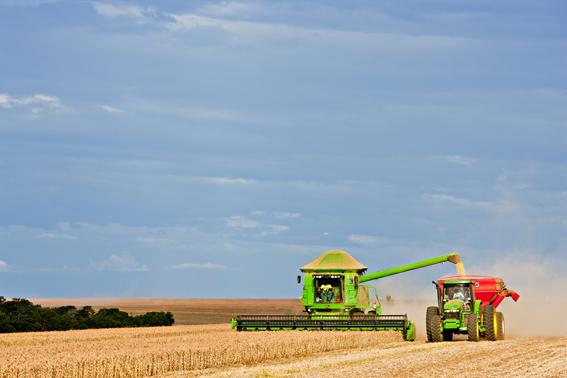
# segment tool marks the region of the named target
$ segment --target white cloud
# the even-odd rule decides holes
[[[425,194],[421,197],[430,202],[445,203],[462,207],[466,207],[473,208],[471,207],[483,208],[487,208],[491,207],[495,205],[495,203],[488,201],[476,201],[460,197],[447,194]]]
[[[266,236],[273,235],[288,231],[290,227],[286,225],[280,225],[270,224],[265,226],[267,229],[263,231],[258,235],[262,236]]]
[[[78,239],[74,236],[69,234],[62,233],[48,232],[44,232],[46,233],[42,233],[37,236],[39,238],[51,239],[68,240],[73,240]]]
[[[38,6],[46,4],[54,4],[60,2],[64,0],[0,0],[0,6]]]
[[[263,223],[241,216],[232,216],[227,219],[227,223],[226,223],[229,228],[238,229],[249,229],[258,228],[262,227]]]
[[[95,271],[125,272],[138,272],[149,271],[146,265],[140,263],[130,256],[125,254],[112,254],[110,257],[101,261],[95,261],[91,260],[89,263],[89,269]]]
[[[247,185],[251,183],[251,180],[246,179],[242,178],[238,178],[216,177],[211,177],[209,178],[204,178],[204,182],[205,181],[211,184],[220,185]]]
[[[8,109],[17,108],[28,108],[33,113],[38,113],[49,110],[52,111],[59,111],[64,108],[60,99],[54,96],[43,94],[36,94],[29,96],[14,96],[4,93],[0,93],[0,108]]]
[[[11,270],[11,266],[7,263],[4,261],[0,260],[0,272],[7,272]]]
[[[123,110],[109,105],[103,104],[99,106],[102,110],[103,110],[110,113],[121,113],[125,112]]]
[[[220,269],[224,269],[227,267],[225,266],[220,264],[208,263],[181,263],[183,264],[178,264],[173,266],[173,269],[202,269],[209,270]]]
[[[155,9],[148,7],[144,8],[136,5],[124,4],[111,4],[96,2],[94,2],[93,5],[97,13],[103,16],[112,18],[117,17],[123,17],[134,18],[140,20],[144,20],[147,16],[155,13]]]
[[[458,165],[467,166],[471,166],[477,161],[473,158],[460,155],[445,155],[439,157],[443,160],[444,160],[449,163]]]
[[[253,210],[255,211],[251,211],[251,215],[257,217],[272,217],[276,219],[294,219],[302,217],[302,214],[297,212],[269,212],[261,210]]]
[[[355,243],[362,245],[374,245],[386,242],[388,240],[387,239],[380,237],[370,235],[358,234],[352,234],[348,236],[348,240]]]
[[[326,42],[337,44],[360,44],[368,48],[378,48],[396,50],[402,49],[425,50],[440,48],[451,48],[469,45],[472,41],[466,38],[438,35],[416,35],[333,29],[327,28],[315,28],[283,23],[264,22],[223,19],[220,8],[216,12],[205,9],[205,13],[212,14],[213,17],[194,13],[178,14],[169,14],[170,20],[165,25],[170,31],[177,31],[201,29],[217,29],[225,31],[234,37],[234,41],[240,43],[244,42],[271,41],[275,40],[284,41],[311,41],[319,43]]]
[[[202,14],[206,14],[212,16],[229,16],[240,15],[244,13],[249,13],[253,10],[257,10],[258,8],[252,4],[239,2],[229,1],[220,1],[222,2],[211,4],[207,4],[202,7],[198,8],[198,13]]]
[[[303,215],[301,213],[289,212],[275,212],[274,215],[275,218],[280,219],[288,219],[299,218]]]
[[[227,219],[226,223],[227,227],[237,230],[243,230],[241,231],[252,230],[259,230],[258,236],[266,236],[278,234],[289,230],[291,228],[287,225],[269,224],[264,223],[242,216],[232,216]]]

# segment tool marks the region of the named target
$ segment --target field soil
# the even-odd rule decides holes
[[[316,356],[305,357],[299,360],[276,363],[261,364],[251,367],[171,373],[168,377],[328,377],[365,376],[406,377],[418,376],[423,377],[510,377],[567,377],[567,338],[516,338],[504,341],[471,343],[466,341],[457,341],[444,343],[408,342],[392,342],[360,351],[332,352]]]

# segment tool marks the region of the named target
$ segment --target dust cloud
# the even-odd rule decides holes
[[[488,274],[502,277],[508,288],[515,290],[521,295],[519,301],[515,303],[507,297],[498,309],[504,313],[508,335],[513,336],[567,336],[567,276],[565,272],[566,262],[564,258],[558,258],[552,259],[544,255],[540,256],[519,253],[512,256],[500,257],[492,266],[485,270]]]

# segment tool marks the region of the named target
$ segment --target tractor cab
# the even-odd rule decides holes
[[[445,283],[442,288],[443,292],[442,303],[444,304],[440,307],[447,311],[470,311],[471,305],[474,301],[474,291],[471,282],[461,281],[463,282]]]

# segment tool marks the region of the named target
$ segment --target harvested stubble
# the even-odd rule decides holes
[[[72,331],[62,332],[10,334],[0,335],[0,377],[142,377],[172,372],[255,364],[266,361],[303,356],[326,351],[367,347],[401,341],[401,335],[395,332],[302,331],[252,332],[234,332],[226,325],[208,325],[204,326],[181,326],[161,328],[115,329]]]

